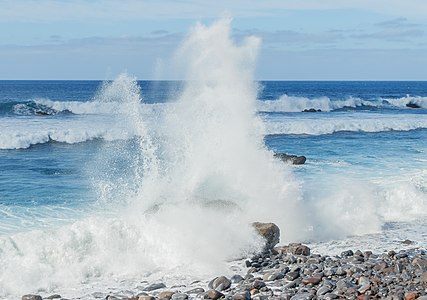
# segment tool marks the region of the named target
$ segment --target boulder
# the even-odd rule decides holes
[[[259,235],[263,237],[265,241],[265,250],[271,250],[280,240],[280,230],[278,226],[276,224],[272,223],[267,223],[255,222],[252,224],[255,229]]]
[[[309,108],[311,109],[304,109],[303,112],[321,112],[321,110],[319,109]]]
[[[211,280],[208,285],[209,288],[212,289],[219,291],[222,291],[227,289],[231,286],[231,282],[227,277],[223,276],[219,276]]]
[[[289,155],[285,153],[275,153],[274,156],[280,159],[285,162],[289,162],[295,165],[300,165],[305,163],[306,161],[306,157],[304,156]]]

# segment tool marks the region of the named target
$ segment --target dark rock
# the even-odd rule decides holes
[[[406,104],[406,107],[411,108],[421,108],[418,104],[411,102],[410,102]]]
[[[190,290],[185,293],[187,294],[197,294],[204,293],[205,291],[204,289],[199,287],[200,288],[195,288]]]
[[[57,294],[56,294],[49,296],[44,299],[57,299],[62,298],[61,295]]]
[[[253,289],[257,289],[259,290],[267,285],[265,283],[263,280],[259,280],[257,279],[252,283],[252,287]]]
[[[344,251],[341,253],[341,257],[346,257],[353,256],[354,254],[352,250],[347,250],[345,251]]]
[[[273,248],[280,240],[280,230],[278,226],[276,224],[272,223],[265,223],[255,222],[252,224],[258,234],[264,238],[266,242],[265,246],[265,250],[269,250]]]
[[[167,287],[162,283],[155,283],[153,284],[152,284],[143,289],[143,291],[153,291],[159,289]]]
[[[236,274],[237,275],[233,275],[230,279],[231,283],[239,283],[245,279],[240,275]]]
[[[280,159],[285,162],[289,162],[295,165],[300,165],[305,163],[306,161],[306,157],[304,156],[289,155],[285,153],[275,153],[274,156]]]
[[[22,296],[22,298],[20,299],[25,300],[42,300],[42,297],[39,295],[35,295],[30,294]]]
[[[301,112],[321,112],[321,109],[317,109],[317,110],[313,108],[309,108],[311,109],[305,109]]]
[[[292,271],[294,272],[290,272],[286,274],[286,279],[290,280],[291,281],[292,281],[299,277],[300,275],[298,271]]]
[[[299,243],[291,243],[290,245],[277,247],[273,250],[275,250],[280,254],[288,254],[288,253],[296,255],[300,255],[309,256],[310,254],[310,248],[306,246]]]

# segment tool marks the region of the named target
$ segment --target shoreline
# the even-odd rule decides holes
[[[220,276],[201,281],[197,281],[178,286],[167,286],[162,282],[143,282],[140,287],[130,290],[118,292],[96,292],[75,298],[62,298],[59,294],[49,295],[43,298],[37,295],[23,295],[21,300],[61,299],[95,299],[118,300],[142,300],[171,299],[175,300],[198,299],[222,299],[245,300],[254,299],[258,300],[273,299],[281,300],[328,299],[370,299],[377,298],[394,300],[399,299],[410,300],[414,299],[427,300],[427,250],[419,248],[415,248],[396,251],[392,250],[382,253],[374,253],[370,251],[350,250],[343,251],[340,255],[326,255],[314,253],[307,246],[300,244],[291,244],[266,250],[250,258],[234,263],[243,264],[243,273],[230,276]]]

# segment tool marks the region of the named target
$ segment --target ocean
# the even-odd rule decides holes
[[[14,299],[28,293],[50,294],[59,293],[68,298],[92,299],[99,290],[135,289],[145,280],[168,282],[171,286],[189,278],[198,279],[227,271],[231,261],[243,258],[260,249],[262,242],[250,225],[253,221],[274,222],[281,228],[281,243],[304,242],[316,252],[334,254],[349,248],[378,252],[426,245],[427,239],[427,82],[383,81],[253,81],[253,41],[237,47],[214,28],[199,28],[183,46],[195,50],[207,43],[197,40],[198,35],[217,37],[229,59],[219,56],[214,49],[190,66],[188,81],[139,81],[130,75],[122,74],[112,81],[0,81],[0,299]],[[290,165],[274,157],[274,152],[307,156],[305,165]],[[408,239],[412,245],[401,244]]]

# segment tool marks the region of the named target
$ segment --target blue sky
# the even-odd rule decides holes
[[[262,39],[256,71],[256,79],[299,80],[427,80],[427,0],[262,0],[258,1],[228,0],[205,1],[199,0],[102,0],[0,0],[0,79],[109,79],[124,71],[142,79],[172,79],[158,71],[170,58],[190,28],[198,22],[209,24],[226,12],[233,17],[233,36],[238,42],[243,36],[256,35]]]

